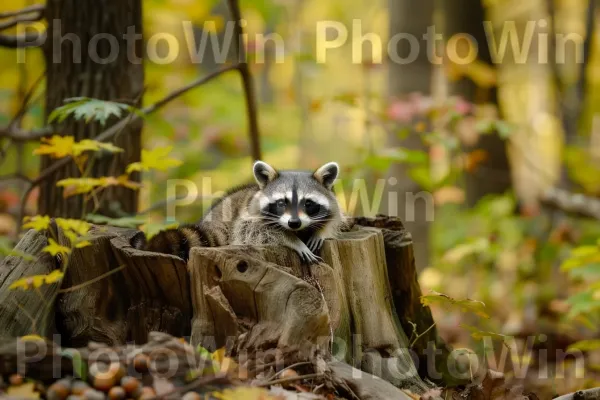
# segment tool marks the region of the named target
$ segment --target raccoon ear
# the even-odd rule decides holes
[[[329,162],[318,169],[314,172],[313,177],[324,186],[328,189],[330,189],[338,176],[339,172],[339,165],[334,162]]]
[[[253,173],[256,181],[261,189],[265,187],[267,183],[268,183],[275,179],[278,175],[277,171],[272,167],[268,164],[262,161],[255,161],[253,168]]]

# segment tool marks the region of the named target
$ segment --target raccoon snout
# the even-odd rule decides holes
[[[301,227],[302,223],[300,219],[290,219],[288,222],[288,226],[292,229],[298,229]]]

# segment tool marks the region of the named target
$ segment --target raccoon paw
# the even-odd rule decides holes
[[[322,248],[325,241],[321,238],[319,236],[315,235],[316,236],[311,236],[308,240],[306,244],[310,251],[315,254],[319,252]]]
[[[299,256],[303,263],[310,264],[314,264],[319,262],[323,260],[322,259],[314,254],[313,253],[312,251],[307,248],[302,250],[297,250],[297,252]]]

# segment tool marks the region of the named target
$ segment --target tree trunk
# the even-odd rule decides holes
[[[389,95],[392,99],[405,96],[414,92],[419,92],[426,95],[431,92],[432,65],[429,60],[422,37],[427,32],[427,28],[433,24],[433,16],[434,0],[389,0],[390,28],[390,37],[399,34],[410,34],[419,40],[419,50],[417,59],[412,62],[400,63],[389,60]],[[397,205],[398,217],[404,221],[407,229],[413,234],[415,256],[418,270],[428,265],[429,255],[429,223],[426,219],[426,206],[424,200],[418,200],[414,205],[414,218],[410,218],[407,210],[412,210],[413,204],[407,204],[407,194],[417,195],[422,189],[408,175],[408,166],[401,164],[396,164],[391,167],[388,175],[398,180],[396,185],[386,184],[387,190],[396,194],[397,198],[393,200],[389,198],[388,193],[384,194],[381,212],[385,214],[392,214],[392,208],[389,202],[395,201]],[[388,137],[390,145],[396,147],[401,146],[410,149],[425,149],[421,139],[414,131],[404,140],[399,140],[395,132]],[[400,40],[397,47],[390,50],[402,58],[407,57],[412,49],[407,40]]]
[[[144,84],[143,53],[143,41],[139,39],[129,46],[124,36],[132,26],[136,34],[142,34],[142,0],[103,0],[99,1],[85,0],[48,0],[46,7],[49,37],[43,49],[47,67],[46,92],[46,117],[66,99],[76,97],[85,97],[122,102],[140,106]],[[125,173],[125,166],[140,159],[142,121],[127,126],[116,138],[114,144],[124,149],[123,153],[111,154],[99,154],[88,161],[93,163],[92,176],[118,176]],[[59,171],[41,185],[38,204],[39,213],[55,216],[80,218],[84,211],[83,196],[74,196],[63,200],[63,189],[55,186],[58,180],[82,175],[73,163]],[[136,191],[125,188],[109,188],[103,195],[102,207],[96,212],[113,216],[118,203],[124,213],[135,213],[139,197]],[[98,122],[87,123],[70,119],[60,125],[57,135],[73,135],[76,141],[94,137],[116,122],[116,118],[111,118],[104,127]],[[47,157],[42,157],[41,172],[55,162]],[[139,174],[135,173],[132,180],[139,180]]]
[[[466,198],[468,206],[472,207],[483,197],[488,194],[503,194],[511,188],[511,178],[505,143],[496,132],[488,135],[481,135],[477,143],[464,149],[468,152],[479,150],[485,151],[487,157],[473,172],[465,172]],[[481,0],[458,0],[451,2],[443,2],[444,28],[446,41],[456,34],[466,34],[471,35],[478,46],[478,60],[491,66],[492,62],[488,42],[484,28],[485,12]],[[471,103],[490,103],[497,105],[496,89],[479,88],[472,80],[465,78],[450,83],[450,94],[460,96]]]

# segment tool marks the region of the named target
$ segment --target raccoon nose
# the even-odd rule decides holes
[[[297,229],[301,227],[301,220],[299,219],[290,219],[288,222],[288,226],[292,229]]]

